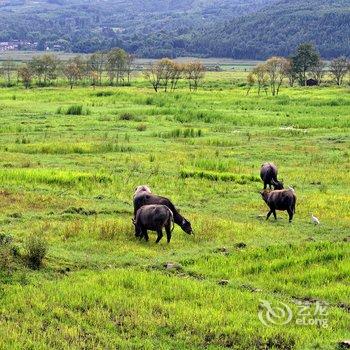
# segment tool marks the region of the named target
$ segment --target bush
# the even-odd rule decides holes
[[[136,129],[138,131],[145,131],[147,129],[147,125],[145,124],[141,124],[137,126]]]
[[[45,257],[47,253],[47,242],[43,238],[36,236],[30,236],[27,240],[25,245],[26,251],[26,256],[29,268],[37,269],[41,267],[42,265],[43,260]]]
[[[11,236],[1,233],[0,234],[0,272],[4,272],[7,273],[11,271],[14,267],[15,265],[15,258],[19,255],[18,248],[12,245],[13,240]]]
[[[73,105],[69,107],[68,108],[66,112],[66,115],[82,115],[83,113],[83,106],[81,105]]]
[[[152,105],[154,102],[152,97],[147,97],[145,101],[145,104],[148,105]]]
[[[100,91],[96,93],[95,96],[100,97],[106,97],[114,95],[114,92],[110,91]]]
[[[135,119],[134,118],[134,116],[130,113],[124,113],[120,115],[119,119],[122,120],[127,120],[127,121]]]

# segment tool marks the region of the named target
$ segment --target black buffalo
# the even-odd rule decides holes
[[[296,196],[294,191],[289,189],[287,190],[277,190],[269,191],[265,190],[260,192],[263,199],[270,209],[268,213],[266,219],[267,221],[272,213],[277,220],[276,210],[287,211],[289,215],[289,222],[291,222],[295,213],[296,200]]]
[[[315,79],[310,79],[312,78],[306,80],[306,85],[309,86],[317,86],[319,85],[319,81]]]
[[[133,200],[134,208],[134,218],[137,212],[142,206],[147,205],[155,204],[162,205],[166,206],[172,211],[175,223],[180,226],[182,230],[188,234],[192,234],[193,232],[190,222],[181,215],[174,205],[168,198],[162,197],[146,191],[142,191],[135,195]]]
[[[140,238],[140,239],[144,237],[147,242],[149,239],[147,231],[149,230],[157,232],[158,236],[156,242],[157,243],[160,241],[163,235],[163,229],[164,227],[166,232],[167,238],[167,242],[170,243],[171,238],[171,234],[174,227],[174,220],[172,211],[165,205],[146,205],[138,209],[136,215],[135,219],[132,220],[135,226],[135,236]]]
[[[276,165],[272,163],[265,163],[261,165],[260,176],[262,180],[264,183],[264,191],[267,187],[268,184],[271,190],[272,187],[273,186],[275,190],[280,190],[284,188],[283,182],[279,181],[278,181],[277,177],[278,171]]]

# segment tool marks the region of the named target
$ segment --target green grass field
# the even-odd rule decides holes
[[[239,87],[240,73],[209,73],[201,89],[191,94],[184,87],[173,93],[156,93],[139,79],[129,88],[76,88],[71,91],[64,87],[25,90],[21,87],[0,90],[0,216],[2,233],[13,237],[17,258],[11,259],[3,247],[0,252],[0,349],[336,349],[339,341],[350,338],[350,248],[350,92],[348,88],[283,88],[280,97],[257,96],[255,90],[248,97],[243,87]],[[156,234],[151,234],[149,243],[135,240],[131,221],[133,189],[140,184],[148,184],[155,193],[170,197],[192,223],[196,236],[189,236],[176,227],[170,245],[164,239],[156,246]],[[278,213],[278,220],[265,221],[267,209],[259,194],[262,184],[259,179],[260,164],[271,160],[278,165],[280,178],[295,189],[298,199],[295,219],[289,225],[286,213]],[[40,270],[30,270],[22,260],[26,239],[33,235],[48,240],[48,253]],[[278,306],[281,301],[292,309],[293,317],[289,323],[264,325],[257,316],[262,312],[261,299]],[[297,320],[301,313],[299,303],[309,303],[307,320],[326,317],[328,328],[318,324],[298,325]],[[328,303],[327,315],[314,315],[320,303]],[[82,106],[81,115],[66,115],[70,106]],[[311,225],[310,212],[320,219],[320,226]],[[176,269],[164,268],[167,262],[178,264]]]

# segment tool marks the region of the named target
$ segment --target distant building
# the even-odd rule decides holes
[[[56,51],[63,51],[63,49],[62,45],[56,44],[53,46],[53,50]]]
[[[25,41],[19,40],[11,40],[13,41],[1,42],[0,43],[0,52],[8,51],[23,50],[33,50],[37,49],[38,43],[36,42]]]
[[[0,42],[0,51],[11,51],[18,50],[19,46],[18,42]]]

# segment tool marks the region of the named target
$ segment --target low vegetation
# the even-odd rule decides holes
[[[247,96],[246,72],[206,72],[199,89],[190,93],[185,82],[180,82],[175,92],[156,92],[142,76],[134,77],[132,86],[115,87],[99,86],[75,86],[72,91],[65,83],[27,90],[20,86],[0,88],[0,222],[0,348],[142,349],[336,349],[339,342],[349,338],[349,278],[350,272],[349,231],[350,97],[347,87],[329,84],[313,87],[289,86],[285,77],[278,96],[251,93]],[[195,235],[187,235],[176,225],[169,245],[164,237],[157,246],[154,242],[157,235],[150,233],[150,242],[140,241],[134,237],[132,198],[136,185],[148,184],[155,193],[169,197],[191,222]],[[263,187],[259,174],[261,164],[272,160],[279,168],[278,179],[294,188],[297,198],[296,213],[291,224],[286,213],[278,212],[278,220],[265,220],[268,209],[259,192]],[[264,325],[258,317],[263,309],[262,300],[276,307],[281,301],[289,307],[294,316],[289,323]],[[297,324],[301,304],[312,316],[306,316],[304,324]],[[321,221],[319,225],[311,224],[311,212]],[[318,314],[326,304],[327,316]],[[73,105],[75,112],[65,113]]]

